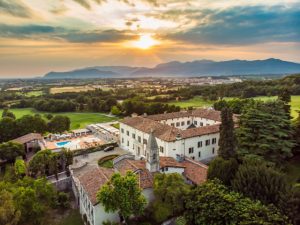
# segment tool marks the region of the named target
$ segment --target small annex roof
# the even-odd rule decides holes
[[[25,135],[12,140],[14,142],[21,143],[19,144],[24,144],[32,141],[39,140],[43,140],[43,138],[41,134],[37,133],[30,133]]]
[[[185,166],[184,175],[184,176],[195,184],[200,184],[206,181],[207,179],[208,166],[202,163],[191,159],[187,157],[185,157],[183,162],[181,163]]]
[[[114,173],[114,169],[99,167],[98,165],[94,165],[89,168],[85,173],[81,174],[78,178],[80,183],[88,195],[89,198],[92,204],[95,205],[98,203],[97,198],[97,193],[102,186],[107,182],[108,182]]]

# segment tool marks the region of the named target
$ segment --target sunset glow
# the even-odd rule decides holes
[[[143,34],[142,36],[141,34],[139,40],[133,42],[133,46],[137,48],[143,49],[145,50],[150,48],[158,44],[159,42],[152,37],[152,35],[148,34]]]

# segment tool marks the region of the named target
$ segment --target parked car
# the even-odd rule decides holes
[[[105,148],[104,147],[104,152],[106,152],[114,150],[114,146],[109,146]]]

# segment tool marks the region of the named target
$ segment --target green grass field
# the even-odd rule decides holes
[[[114,117],[110,117],[100,113],[82,113],[69,112],[65,113],[52,113],[50,114],[57,115],[64,115],[69,117],[71,121],[71,129],[85,128],[86,125],[94,123],[108,122],[117,120],[118,119]],[[44,115],[49,113],[45,112],[40,112],[35,110],[31,108],[25,108],[23,109],[10,109],[15,115],[18,119],[19,118],[25,115],[31,114],[36,114],[38,113]],[[2,110],[0,110],[0,115],[2,114]]]
[[[176,101],[168,102],[169,104],[173,104],[177,106],[179,106],[183,108],[192,107],[197,107],[212,106],[214,102],[212,101],[205,100],[200,96],[195,96],[195,97],[189,100],[185,101]],[[296,118],[298,114],[297,111],[300,110],[300,96],[292,96],[291,99],[291,114],[293,118]],[[270,100],[274,100],[278,97],[274,96],[269,97],[267,96],[263,96],[259,97],[255,97],[254,99],[265,101]],[[224,98],[228,100],[232,99],[234,98]]]
[[[180,106],[182,108],[193,107],[197,107],[212,106],[214,102],[213,101],[205,100],[200,96],[195,96],[195,97],[189,100],[181,101],[174,101],[168,102],[168,104],[172,104],[176,106]]]

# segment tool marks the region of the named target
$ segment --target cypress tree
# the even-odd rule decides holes
[[[286,88],[283,89],[279,92],[278,99],[282,101],[284,104],[284,110],[286,113],[289,119],[291,119],[290,113],[291,109],[290,103],[291,101],[291,95],[290,91]]]
[[[222,109],[221,114],[221,119],[222,123],[220,126],[220,134],[219,145],[219,149],[218,153],[221,158],[227,159],[231,158],[235,156],[235,141],[234,128],[233,115],[231,109],[230,109],[226,107]]]

